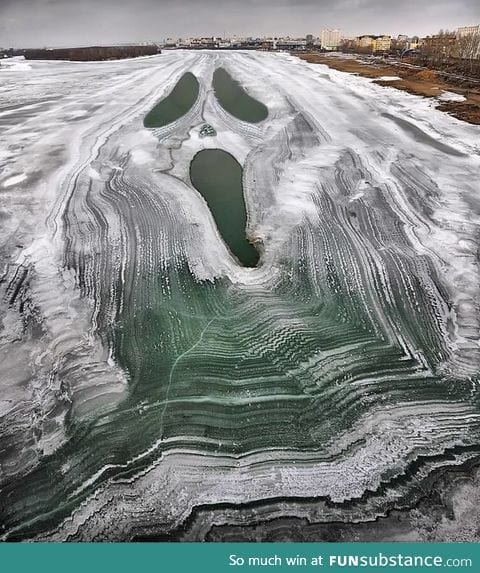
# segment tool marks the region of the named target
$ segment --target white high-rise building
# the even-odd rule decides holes
[[[328,29],[321,31],[321,48],[327,50],[336,50],[340,45],[342,36],[341,35],[341,31],[338,29]]]

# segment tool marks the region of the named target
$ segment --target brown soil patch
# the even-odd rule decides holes
[[[480,125],[480,104],[474,104],[467,102],[447,102],[443,103],[436,108],[440,110],[448,113],[463,120],[473,124]]]
[[[468,82],[463,83],[442,78],[440,73],[432,70],[420,69],[400,63],[379,60],[361,61],[352,58],[332,57],[327,54],[301,54],[299,57],[311,63],[321,63],[337,70],[355,74],[374,79],[384,76],[396,76],[402,79],[393,81],[375,80],[376,84],[401,90],[416,95],[427,97],[436,97],[444,91],[450,91],[464,96],[467,100],[463,102],[449,102],[439,103],[437,109],[448,113],[461,120],[474,124],[480,125],[480,87],[468,87]]]
[[[421,70],[413,75],[412,77],[418,80],[423,80],[429,82],[437,82],[438,80],[438,76],[437,72],[430,70]]]

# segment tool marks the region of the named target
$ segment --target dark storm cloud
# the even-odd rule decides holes
[[[308,33],[318,35],[323,27],[340,27],[347,36],[363,33],[412,34],[424,35],[442,28],[453,29],[462,25],[480,23],[480,3],[476,0],[442,0],[426,2],[419,0],[274,0],[168,0],[0,0],[0,46],[80,45],[85,44],[161,40],[167,37],[185,37],[203,35],[304,35]]]

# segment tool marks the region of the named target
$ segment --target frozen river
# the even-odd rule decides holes
[[[423,500],[436,490],[464,505],[461,486],[480,461],[479,344],[480,314],[478,244],[480,225],[480,128],[453,119],[423,99],[284,54],[174,51],[150,58],[103,63],[9,62],[0,68],[0,451],[0,522],[5,539],[93,540],[166,539],[259,539],[288,525],[286,537],[321,539],[321,523],[367,523],[398,510],[405,539],[421,539],[437,518]],[[256,268],[242,267],[226,246],[204,199],[189,181],[190,162],[201,149],[222,149],[242,166],[248,237],[262,253]],[[241,121],[226,111],[216,98],[211,79],[221,67],[269,112],[255,124]],[[199,81],[198,97],[182,117],[162,127],[146,129],[143,119],[188,71]],[[465,535],[454,526],[438,525],[438,539]],[[456,469],[461,488],[452,494],[450,472]],[[214,127],[215,136],[200,137],[205,123]],[[308,522],[299,534],[294,527]]]

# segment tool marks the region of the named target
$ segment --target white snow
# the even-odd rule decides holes
[[[387,76],[382,76],[377,78],[376,77],[374,81],[396,81],[401,80],[401,78],[397,76],[391,76],[385,75]]]
[[[13,176],[12,176],[5,180],[2,185],[5,188],[20,184],[21,183],[27,179],[27,174],[23,173]]]
[[[438,100],[446,102],[461,102],[466,101],[466,99],[463,95],[448,91],[443,91],[437,98]]]
[[[25,61],[23,57],[15,57],[13,58],[5,58],[0,61],[0,71],[27,71],[32,69],[31,65]]]

